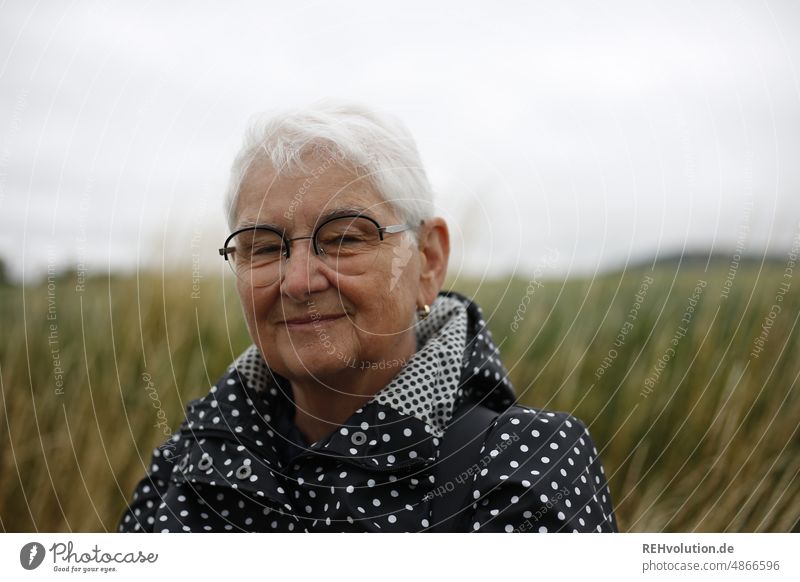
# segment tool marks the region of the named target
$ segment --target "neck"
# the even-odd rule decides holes
[[[348,366],[333,377],[320,378],[308,377],[291,380],[295,410],[294,423],[310,445],[327,436],[337,429],[359,408],[365,405],[401,371],[403,367],[364,368]],[[391,358],[407,362],[416,350],[416,338],[412,333],[399,354]]]

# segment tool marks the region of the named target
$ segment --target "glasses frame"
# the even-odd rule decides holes
[[[228,235],[222,248],[219,249],[219,254],[233,267],[229,254],[236,252],[234,247],[229,246],[230,241],[236,236],[244,232],[263,230],[275,233],[283,240],[285,250],[284,259],[289,260],[291,253],[292,242],[298,240],[311,239],[314,254],[318,256],[326,255],[324,250],[319,249],[316,238],[319,231],[326,225],[334,221],[350,218],[360,218],[368,220],[374,224],[379,234],[380,241],[384,241],[384,234],[392,234],[402,232],[413,228],[408,224],[401,224],[382,226],[374,219],[369,216],[362,214],[353,213],[331,217],[317,225],[311,235],[287,238],[285,230],[280,230],[270,226],[257,225],[240,228]],[[425,222],[421,221],[420,226]]]

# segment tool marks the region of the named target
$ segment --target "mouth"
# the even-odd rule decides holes
[[[334,321],[343,318],[346,314],[331,314],[329,315],[321,315],[313,317],[309,316],[303,316],[305,317],[291,319],[280,322],[280,323],[285,325],[289,329],[299,329],[310,328],[324,322]]]

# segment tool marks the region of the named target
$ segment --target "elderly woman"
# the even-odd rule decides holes
[[[237,358],[206,396],[189,403],[184,421],[171,439],[155,450],[148,472],[138,485],[118,527],[120,531],[175,532],[187,531],[402,532],[435,531],[521,532],[617,532],[611,497],[597,451],[584,423],[569,414],[519,406],[479,306],[459,293],[441,290],[448,266],[449,238],[446,222],[432,213],[432,192],[412,138],[401,123],[358,106],[326,103],[255,123],[234,163],[227,202],[230,233],[219,252],[235,274],[239,296],[253,345]]]

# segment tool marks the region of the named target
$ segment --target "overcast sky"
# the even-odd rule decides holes
[[[751,253],[786,253],[800,226],[800,3],[791,1],[645,2],[410,2],[30,2],[5,2],[0,9],[0,255],[14,275],[36,276],[51,261],[60,269],[83,261],[91,272],[181,263],[190,269],[193,234],[209,270],[219,266],[217,250],[225,234],[221,199],[231,162],[249,117],[255,112],[308,104],[322,97],[353,99],[401,117],[413,132],[454,239],[451,272],[494,275],[515,272],[525,278],[538,264],[559,273],[586,273],[681,250],[731,252],[738,243]]]

